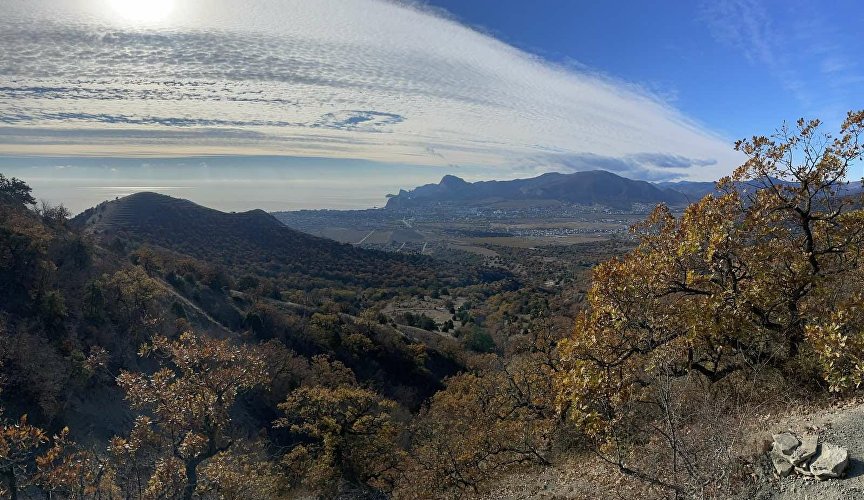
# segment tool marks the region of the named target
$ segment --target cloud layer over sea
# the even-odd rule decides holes
[[[377,0],[177,0],[172,16],[160,23],[135,23],[116,14],[108,0],[0,0],[0,155],[140,156],[267,155],[334,158],[469,169],[508,178],[556,170],[612,169],[622,175],[647,179],[716,179],[739,163],[727,139],[718,137],[640,87],[583,70],[554,65],[419,6]]]

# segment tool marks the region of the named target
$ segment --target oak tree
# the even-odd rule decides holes
[[[174,341],[156,336],[152,342],[143,346],[139,355],[156,357],[164,367],[151,375],[123,372],[117,380],[131,406],[146,413],[138,417],[129,438],[114,438],[112,449],[134,454],[145,449],[153,453],[148,469],[149,476],[146,480],[146,492],[161,492],[190,500],[198,489],[201,466],[218,455],[228,453],[235,443],[230,412],[239,394],[264,382],[267,377],[265,363],[253,348],[234,345],[228,340],[210,338],[187,332]]]
[[[675,443],[680,425],[659,425],[669,407],[660,388],[669,379],[701,379],[710,386],[763,368],[807,384],[824,384],[835,392],[857,387],[864,379],[864,329],[860,298],[864,295],[864,280],[860,259],[864,245],[864,211],[846,182],[851,167],[862,160],[861,134],[864,126],[864,111],[849,114],[837,136],[820,132],[820,122],[799,120],[795,127],[782,127],[775,135],[737,142],[736,148],[748,158],[730,177],[718,182],[718,191],[689,206],[679,217],[662,205],[644,222],[634,227],[639,246],[628,254],[596,266],[588,298],[589,309],[578,317],[572,336],[564,342],[562,353],[566,369],[558,375],[559,407],[625,472],[637,473],[624,462],[627,446],[657,436]],[[673,453],[676,460],[689,467],[685,456]]]
[[[336,491],[344,483],[382,490],[391,489],[404,454],[397,444],[402,427],[396,417],[397,404],[370,390],[359,386],[350,370],[338,362],[331,362],[320,356],[313,359],[312,374],[306,384],[291,392],[279,408],[285,415],[274,423],[275,427],[288,429],[304,439],[283,457],[283,464],[307,485],[327,491]]]

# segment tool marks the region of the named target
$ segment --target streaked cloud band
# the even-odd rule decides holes
[[[178,3],[174,18],[162,25],[135,26],[111,14],[106,0],[0,0],[4,16],[0,21],[0,154],[67,153],[106,156],[147,156],[157,149],[167,155],[262,154],[351,158],[422,165],[496,168],[502,178],[525,172],[591,168],[591,157],[620,160],[632,177],[714,179],[724,174],[739,161],[726,138],[720,138],[637,86],[581,70],[561,68],[419,7],[377,0],[253,0],[245,2],[190,0]]]

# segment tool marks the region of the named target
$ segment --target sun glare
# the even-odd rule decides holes
[[[111,5],[115,12],[127,20],[135,22],[146,23],[158,22],[164,20],[174,11],[175,0],[110,0]]]

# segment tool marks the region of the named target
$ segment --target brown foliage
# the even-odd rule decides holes
[[[627,255],[596,267],[588,300],[591,309],[579,316],[573,334],[562,349],[566,370],[559,375],[559,405],[586,434],[597,441],[599,452],[626,472],[639,473],[625,462],[629,447],[660,435],[672,445],[686,421],[658,426],[673,410],[664,401],[663,384],[680,385],[669,380],[695,377],[715,386],[734,374],[749,373],[746,381],[767,370],[792,376],[801,381],[838,391],[856,387],[864,378],[858,363],[864,356],[862,309],[852,306],[862,295],[864,283],[859,258],[864,247],[864,213],[842,189],[851,164],[863,158],[859,137],[864,126],[864,112],[850,113],[838,137],[818,133],[819,121],[799,121],[795,130],[784,127],[772,137],[755,137],[736,145],[749,158],[731,177],[718,183],[719,195],[709,195],[677,217],[660,205],[648,220],[634,228],[640,245]],[[678,490],[675,477],[663,485]],[[673,467],[684,456],[672,453]]]
[[[313,362],[309,384],[294,390],[279,407],[286,415],[274,423],[275,427],[288,429],[308,440],[290,449],[283,459],[283,463],[294,476],[308,486],[332,492],[340,488],[344,483],[382,490],[390,490],[405,456],[397,442],[402,428],[395,417],[397,405],[372,391],[357,386],[352,373],[339,362],[331,363],[322,357],[317,357]]]
[[[430,495],[459,498],[466,491],[480,491],[497,478],[518,466],[529,464],[547,464],[551,447],[561,423],[557,417],[553,377],[559,366],[556,347],[557,339],[549,320],[541,320],[530,328],[509,360],[490,355],[478,359],[473,372],[455,376],[448,380],[446,388],[434,395],[428,405],[417,417],[412,427],[409,468],[396,490],[399,497],[422,498]]]
[[[265,363],[253,349],[232,345],[229,341],[202,337],[187,331],[174,342],[160,336],[142,347],[140,355],[158,357],[164,367],[151,375],[124,372],[116,379],[133,408],[148,413],[137,418],[129,438],[115,438],[111,445],[117,464],[138,463],[142,465],[117,476],[126,491],[133,487],[143,489],[145,497],[165,495],[191,499],[198,487],[200,466],[218,455],[228,453],[236,441],[232,433],[230,411],[239,393],[263,383],[267,378]]]

